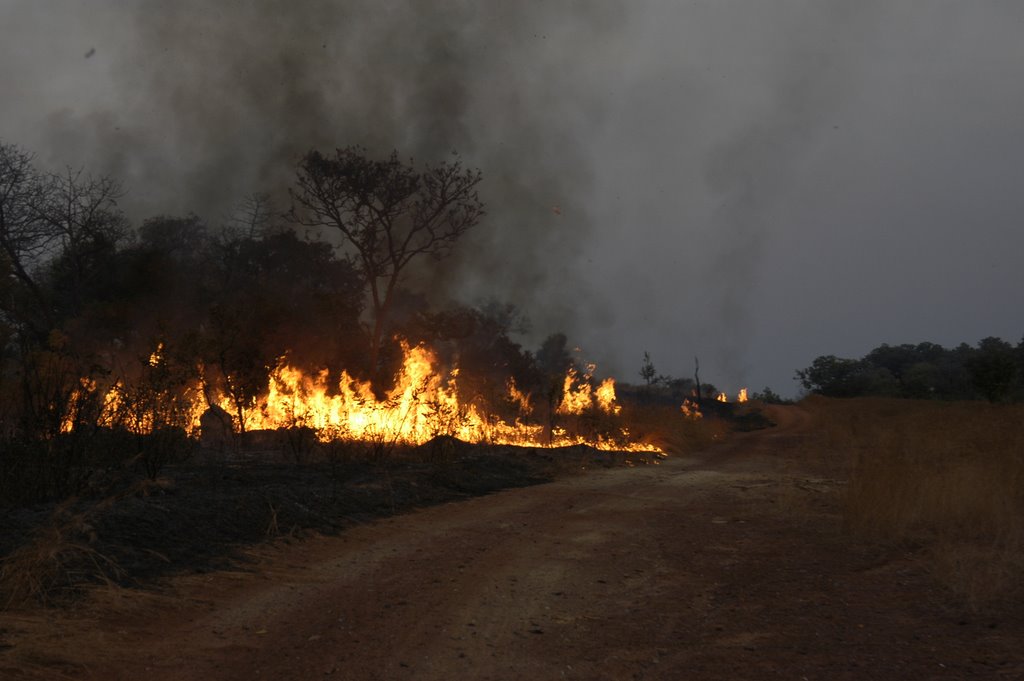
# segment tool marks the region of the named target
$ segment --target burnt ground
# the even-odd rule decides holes
[[[334,535],[312,534],[299,542],[273,542],[245,550],[246,564],[202,574],[179,574],[147,590],[97,589],[68,608],[12,610],[0,616],[0,679],[453,679],[1024,679],[1024,615],[1011,610],[971,613],[959,609],[929,572],[927,560],[912,546],[869,543],[844,532],[841,507],[846,465],[823,450],[804,411],[793,407],[773,409],[779,428],[740,435],[704,452],[669,457],[659,465],[609,468],[360,524]]]
[[[106,475],[98,491],[84,498],[26,508],[10,509],[0,515],[0,557],[7,557],[39,536],[42,552],[57,530],[63,544],[88,547],[86,551],[69,550],[48,565],[56,572],[33,601],[66,606],[92,584],[113,582],[121,586],[148,586],[169,575],[241,568],[251,560],[245,550],[256,543],[277,539],[297,539],[312,533],[331,535],[376,519],[427,506],[488,494],[499,490],[543,483],[587,468],[635,465],[650,462],[655,455],[599,451],[584,445],[553,449],[500,446],[474,446],[449,438],[439,438],[420,447],[394,453],[375,462],[359,455],[318,462],[282,461],[282,450],[237,452],[228,456],[201,450],[188,463],[164,468],[155,480],[129,470]]]

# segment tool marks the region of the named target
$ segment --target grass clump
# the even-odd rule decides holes
[[[0,609],[36,604],[47,606],[62,603],[79,593],[85,584],[116,585],[123,575],[117,563],[93,547],[98,538],[87,512],[71,512],[69,501],[55,509],[48,522],[35,529],[30,539],[0,560]]]

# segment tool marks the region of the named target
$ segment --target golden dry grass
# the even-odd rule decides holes
[[[730,429],[727,423],[718,419],[704,418],[695,420],[683,417],[678,406],[651,405],[632,407],[623,415],[624,422],[628,424],[629,431],[638,441],[655,445],[670,455],[681,455],[700,450],[726,437]]]
[[[951,590],[959,602],[974,611],[1024,601],[1024,406],[879,399],[828,400],[815,397],[802,403],[812,412],[828,449],[845,454],[850,464],[850,478],[845,501],[846,522],[850,530],[863,536],[921,547],[930,555],[933,574]]]

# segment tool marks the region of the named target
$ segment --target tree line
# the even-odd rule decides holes
[[[996,337],[987,337],[974,346],[964,343],[949,349],[934,343],[892,345],[882,344],[859,359],[840,358],[833,355],[819,356],[807,368],[796,371],[796,377],[806,391],[832,397],[882,396],[922,399],[958,400],[987,400],[993,402],[1024,401],[1024,340],[1015,345]]]

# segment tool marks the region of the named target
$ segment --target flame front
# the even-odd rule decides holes
[[[359,381],[345,372],[334,382],[326,369],[312,375],[282,361],[270,372],[266,394],[243,410],[226,395],[214,395],[209,404],[231,415],[236,431],[266,430],[301,427],[312,429],[321,441],[354,440],[416,445],[445,434],[468,442],[546,447],[586,444],[598,449],[661,452],[657,446],[634,441],[627,430],[613,421],[622,409],[616,402],[614,381],[608,378],[595,388],[591,384],[593,366],[581,376],[571,367],[565,377],[557,414],[576,417],[576,433],[550,423],[547,427],[526,420],[534,410],[528,395],[520,391],[511,380],[508,385],[508,401],[516,406],[520,415],[510,422],[485,411],[477,402],[463,403],[459,397],[457,368],[445,376],[435,370],[436,358],[427,347],[403,345],[404,360],[390,391],[378,399],[369,382]],[[138,433],[150,432],[155,424],[180,426],[195,436],[201,432],[201,416],[208,407],[200,385],[189,387],[186,407],[179,417],[184,421],[176,424],[147,412],[136,418],[128,406],[139,401],[119,382],[104,395],[100,425],[117,425]],[[162,363],[162,343],[147,361],[153,369]],[[83,391],[95,390],[95,385],[83,384]]]

